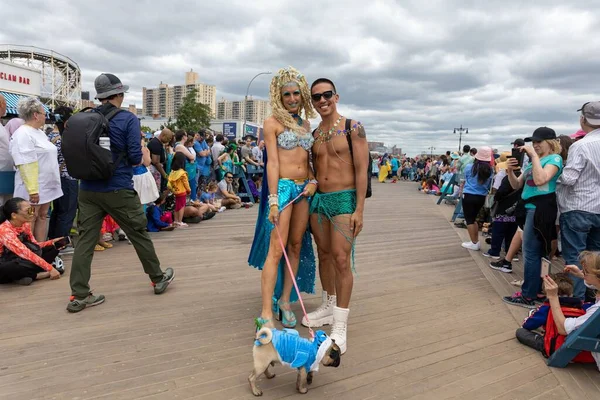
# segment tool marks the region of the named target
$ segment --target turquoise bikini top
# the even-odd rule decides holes
[[[278,147],[280,147],[287,150],[291,150],[297,147],[302,147],[304,150],[309,151],[313,145],[314,139],[309,133],[304,136],[300,136],[293,132],[286,130],[277,136]]]

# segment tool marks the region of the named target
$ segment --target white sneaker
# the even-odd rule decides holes
[[[225,211],[226,209],[225,205],[224,207],[223,205],[218,211],[218,213],[221,213]]]
[[[473,251],[479,251],[480,249],[480,242],[474,243],[470,241],[462,243],[462,247]]]
[[[330,336],[340,348],[341,353],[344,354],[347,349],[347,322],[349,313],[349,309],[340,308],[335,305],[333,312],[333,324]]]
[[[303,317],[301,322],[303,326],[312,328],[321,327],[325,325],[331,325],[333,322],[333,309],[336,304],[336,295],[328,296],[326,291],[322,291],[322,303],[316,310],[312,312],[307,314],[308,322],[306,316]]]

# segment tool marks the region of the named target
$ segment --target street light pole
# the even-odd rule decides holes
[[[435,150],[435,147],[432,146],[428,148],[430,151],[430,157],[432,160],[433,156],[433,150]]]
[[[464,131],[464,134],[468,134],[468,128],[463,128],[461,123],[461,125],[460,128],[454,128],[454,134],[459,133],[459,146],[458,151],[460,154],[461,149],[462,135]]]
[[[246,119],[247,104],[247,100],[249,92],[250,87],[252,83],[258,76],[263,75],[269,75],[273,73],[271,72],[261,72],[254,76],[250,81],[247,88],[246,94],[244,100],[244,114],[243,119],[244,117],[243,128],[243,134],[242,139],[246,134],[246,125],[247,117]]]

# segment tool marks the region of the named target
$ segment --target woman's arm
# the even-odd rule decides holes
[[[175,149],[176,154],[178,152],[179,152],[184,154],[189,161],[193,161],[195,160],[195,156],[189,151],[188,150],[183,144],[179,144]]]
[[[4,247],[6,249],[12,252],[21,258],[29,261],[47,271],[51,271],[53,267],[40,257],[27,248],[18,238],[15,232],[9,228],[3,228],[0,232],[0,242]]]
[[[151,158],[150,152],[146,146],[142,146],[142,164],[147,167],[150,166],[152,161]]]
[[[220,167],[223,168],[223,163],[229,158],[229,154],[226,152],[225,152],[218,157],[217,161]]]
[[[278,195],[279,167],[279,163],[277,143],[277,131],[279,127],[275,119],[273,118],[268,118],[264,123],[264,135],[265,145],[269,160],[268,159],[267,167],[269,194],[274,195]]]
[[[533,180],[536,186],[541,186],[546,184],[555,176],[559,169],[556,165],[548,164],[544,167],[542,167],[539,157],[535,152],[533,155],[530,155],[530,160],[532,167]]]

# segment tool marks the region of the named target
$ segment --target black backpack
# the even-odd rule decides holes
[[[372,158],[370,152],[368,154],[367,177],[367,188],[365,197],[369,199],[372,195],[371,180]],[[345,130],[351,156],[354,160],[351,133],[351,119],[347,118],[345,124]]]
[[[89,180],[106,180],[112,177],[115,170],[125,155],[125,153],[121,153],[116,161],[113,161],[113,154],[110,149],[109,121],[122,110],[110,104],[101,106],[96,109],[86,108],[71,116],[66,125],[61,138],[62,142],[61,148],[69,175],[76,179]]]

